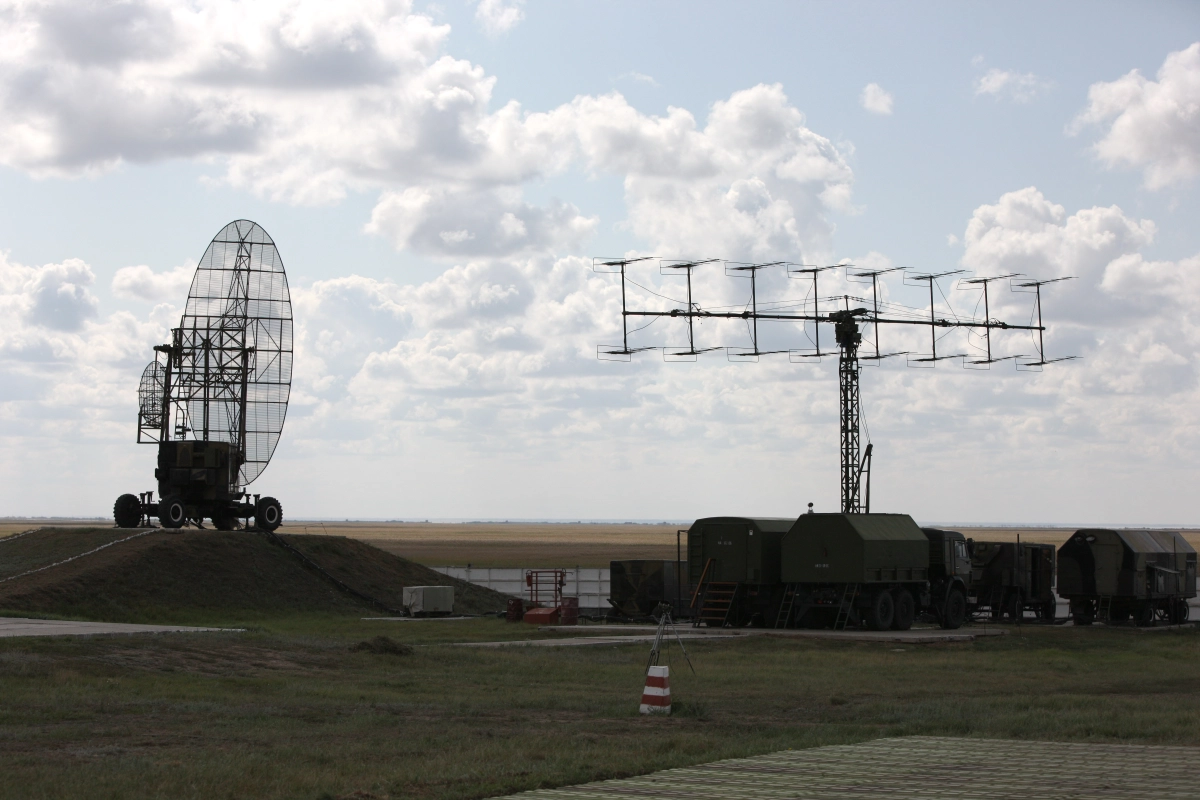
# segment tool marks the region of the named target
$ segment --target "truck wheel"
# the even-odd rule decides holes
[[[272,497],[262,497],[258,502],[255,508],[255,523],[257,527],[268,532],[276,530],[282,522],[282,511],[280,502]]]
[[[910,592],[902,588],[896,594],[894,601],[894,613],[891,628],[895,630],[910,630],[915,617],[915,602]]]
[[[1039,611],[1039,616],[1043,621],[1052,623],[1055,621],[1057,612],[1057,601],[1052,599],[1045,602],[1041,607]]]
[[[941,615],[941,628],[953,630],[960,628],[965,621],[967,608],[966,599],[962,591],[958,588],[954,588],[950,592],[946,600],[944,609]]]
[[[186,521],[186,511],[181,499],[176,497],[163,498],[159,503],[159,519],[164,528],[177,529],[181,528]]]
[[[1135,622],[1138,627],[1146,627],[1153,624],[1155,617],[1155,610],[1154,606],[1151,602],[1147,602],[1135,609]]]
[[[879,631],[888,630],[892,624],[895,612],[895,605],[890,592],[886,590],[881,590],[873,596],[867,621],[870,628]]]
[[[141,501],[137,496],[130,494],[123,494],[116,501],[114,505],[114,518],[117,526],[121,528],[136,528],[141,521]]]

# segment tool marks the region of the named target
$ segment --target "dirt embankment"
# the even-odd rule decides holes
[[[401,608],[403,587],[417,585],[453,585],[457,612],[482,613],[504,610],[505,596],[446,576],[375,547],[340,536],[284,536],[284,540],[357,593],[379,601],[376,606],[339,588],[331,579],[262,534],[242,532],[192,531],[171,534],[156,530],[137,537],[138,531],[107,529],[48,529],[0,542],[0,609],[117,621],[164,621],[183,616],[191,620],[211,613],[214,618],[238,613],[269,614],[312,612],[356,614],[383,613],[380,607]]]

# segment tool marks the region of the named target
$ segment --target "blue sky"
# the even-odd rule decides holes
[[[1197,523],[1184,489],[1196,475],[1197,395],[1191,304],[1198,292],[1200,131],[1200,12],[1194,4],[720,3],[358,2],[338,10],[305,3],[134,2],[83,7],[40,2],[3,7],[0,98],[9,144],[0,149],[0,239],[10,320],[0,330],[1,432],[9,452],[40,455],[9,460],[0,514],[104,513],[118,492],[149,488],[152,451],[132,444],[136,375],[184,302],[188,269],[224,222],[254,218],[276,238],[294,289],[300,338],[293,409],[275,462],[253,489],[279,495],[289,516],[683,518],[719,513],[786,515],[837,504],[834,369],[784,363],[663,365],[652,355],[622,368],[596,364],[586,356],[615,330],[613,285],[586,271],[591,256],[634,252],[665,256],[853,260],[924,270],[1022,271],[1047,277],[1079,272],[1078,286],[1048,299],[1053,347],[1085,358],[1041,376],[885,367],[864,378],[864,410],[878,443],[876,503],[926,520]],[[714,344],[736,344],[735,332],[713,331]],[[896,298],[923,305],[897,282]],[[714,279],[705,291],[734,291]]]

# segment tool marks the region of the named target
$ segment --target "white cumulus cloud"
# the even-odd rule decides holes
[[[1159,189],[1185,182],[1200,174],[1200,41],[1183,50],[1169,53],[1153,81],[1135,69],[1115,81],[1094,83],[1088,90],[1088,105],[1070,126],[1069,132],[1076,133],[1089,126],[1102,127],[1103,135],[1093,146],[1094,154],[1109,167],[1126,166],[1143,169],[1146,188]]]
[[[475,19],[489,35],[496,36],[506,33],[512,29],[524,19],[524,0],[479,0],[475,14]]]
[[[860,96],[860,102],[863,108],[869,112],[881,115],[890,115],[893,110],[894,96],[882,88],[879,84],[872,82],[865,86]]]
[[[1027,103],[1049,89],[1051,83],[1032,73],[1019,73],[1015,71],[992,68],[975,80],[975,95],[990,95],[994,97],[1008,99],[1018,103]]]

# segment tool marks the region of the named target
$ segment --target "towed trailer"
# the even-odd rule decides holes
[[[1033,611],[1042,621],[1051,622],[1055,621],[1057,601],[1054,593],[1055,575],[1055,549],[1053,545],[1023,542],[1002,542],[968,541],[971,558],[971,579],[967,602],[972,616],[985,616],[995,620],[1020,621],[1027,611]]]
[[[794,520],[785,518],[713,517],[696,520],[687,532],[688,578],[691,589],[688,599],[695,625],[722,626],[765,625],[778,608],[782,591],[780,580],[780,550],[783,537],[794,524]]]
[[[1060,547],[1057,556],[1058,594],[1069,600],[1071,615],[1076,625],[1090,625],[1095,621],[1116,624],[1132,621],[1139,625],[1151,625],[1157,620],[1179,625],[1189,617],[1188,599],[1196,596],[1197,553],[1178,531],[1081,529]]]

